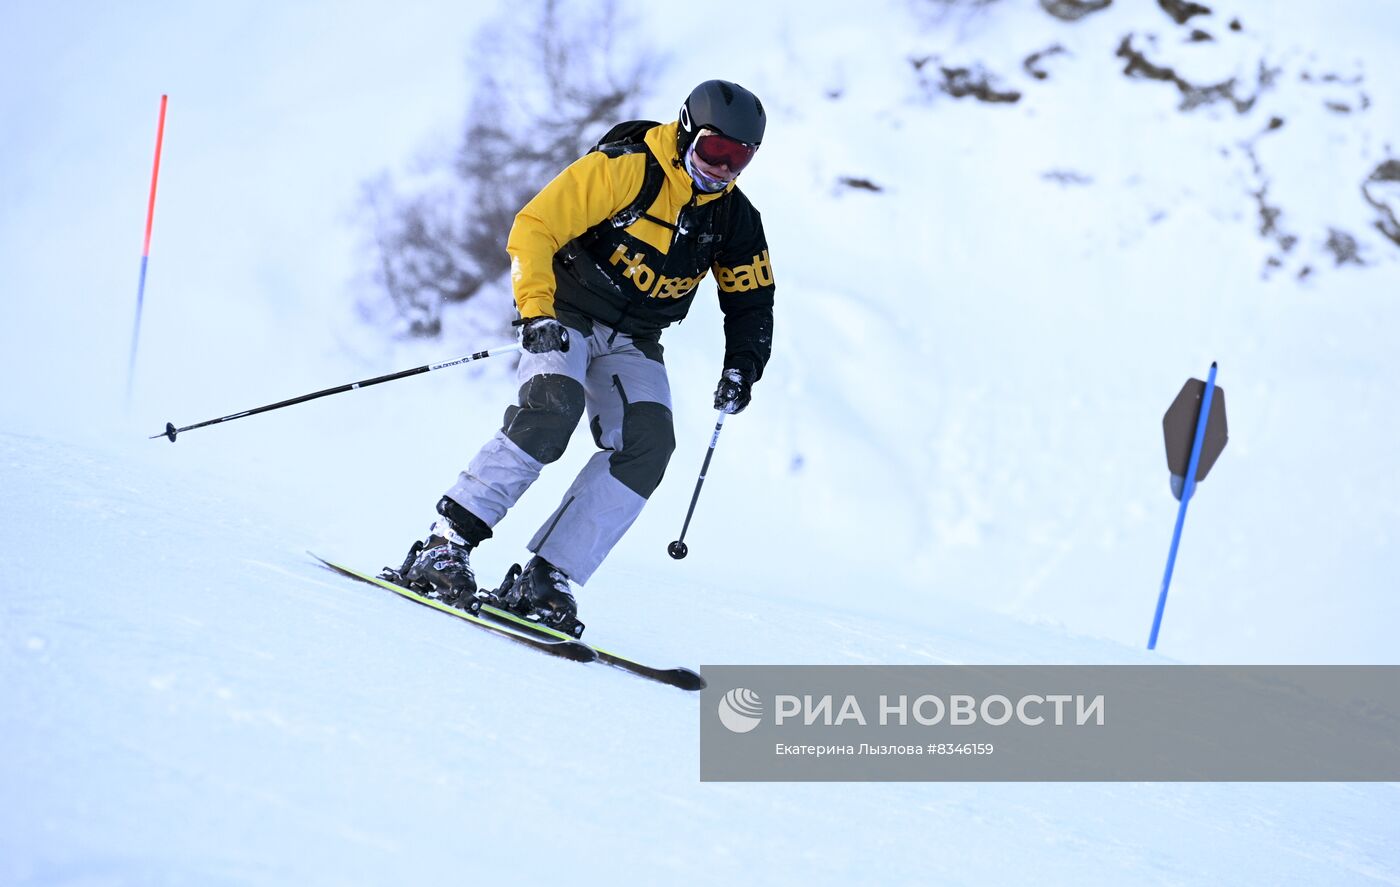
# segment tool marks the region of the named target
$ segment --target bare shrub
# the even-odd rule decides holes
[[[375,248],[374,291],[361,299],[361,312],[373,322],[393,321],[398,335],[439,337],[445,307],[467,301],[510,270],[505,243],[516,212],[544,185],[594,143],[614,122],[636,116],[636,101],[658,64],[654,56],[633,51],[616,23],[624,19],[613,0],[588,5],[539,0],[478,34],[468,63],[473,85],[461,140],[451,157],[426,166],[404,183],[385,173],[363,185],[362,202],[371,223]]]

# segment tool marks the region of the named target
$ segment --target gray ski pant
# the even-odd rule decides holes
[[[544,465],[559,459],[585,410],[599,451],[587,462],[555,510],[527,546],[566,573],[575,583],[585,583],[637,518],[647,500],[659,484],[675,445],[669,385],[659,343],[633,339],[594,321],[591,333],[571,328],[568,352],[520,353],[518,403],[507,409],[503,427],[482,447],[446,495],[493,528],[538,477]]]

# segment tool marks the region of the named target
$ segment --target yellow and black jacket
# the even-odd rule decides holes
[[[665,327],[684,318],[707,271],[714,270],[726,334],[725,366],[751,371],[751,379],[760,377],[771,352],[774,282],[760,214],[733,184],[715,195],[698,192],[676,154],[677,122],[651,127],[638,144],[606,143],[568,166],[517,214],[508,242],[515,299],[522,317],[572,315],[597,321],[640,340],[655,341]],[[655,199],[640,214],[634,204],[659,185]]]

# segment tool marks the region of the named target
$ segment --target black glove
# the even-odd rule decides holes
[[[714,401],[714,408],[730,414],[742,412],[750,403],[753,380],[745,371],[735,368],[726,368],[723,373],[715,392]]]
[[[521,344],[526,351],[537,354],[554,351],[565,352],[569,350],[568,330],[555,318],[543,316],[524,319],[521,332]]]

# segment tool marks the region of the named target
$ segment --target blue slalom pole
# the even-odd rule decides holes
[[[1174,531],[1161,589],[1159,595],[1148,645],[1149,650],[1155,649],[1182,533],[1188,505],[1196,486],[1196,477],[1205,434],[1208,425],[1217,372],[1217,362],[1212,362],[1202,400]]]
[[[126,396],[128,405],[131,399],[138,348],[149,255],[146,251],[141,258],[140,266],[134,324],[129,355]]]

